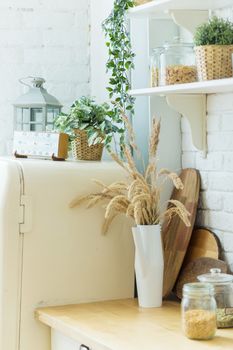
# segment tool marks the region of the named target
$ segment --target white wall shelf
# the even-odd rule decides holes
[[[130,16],[135,17],[157,17],[159,13],[168,12],[171,10],[202,10],[200,11],[206,10],[206,11],[218,9],[233,6],[233,0],[155,0],[150,2],[143,5],[137,6],[133,8],[129,11]]]
[[[155,95],[160,96],[174,94],[207,94],[224,93],[233,92],[233,78],[226,78],[228,79],[214,80],[208,81],[174,85],[163,86],[151,88],[146,88],[131,90],[130,94],[134,96],[151,96]]]
[[[224,93],[233,92],[233,78],[217,80],[210,81],[151,88],[142,88],[131,90],[131,95],[136,96],[145,96],[149,97],[158,96],[165,96],[168,104],[174,110],[187,117],[190,123],[194,145],[198,150],[203,151],[206,155],[206,122],[207,106],[206,102],[208,94]],[[210,11],[227,7],[233,6],[233,0],[155,0],[133,8],[128,12],[131,19],[131,23],[135,21],[136,26],[139,19],[144,20],[147,26],[151,19],[156,19],[161,18],[165,15],[173,19],[174,22],[186,29],[193,34],[200,23],[208,22]]]
[[[206,94],[224,93],[233,92],[233,78],[226,79],[192,83],[188,84],[172,85],[160,87],[150,88],[131,90],[131,95],[135,96],[165,96],[168,104],[175,110],[186,117],[190,123],[192,134],[193,143],[196,148],[206,154],[206,116],[207,112],[206,101]]]

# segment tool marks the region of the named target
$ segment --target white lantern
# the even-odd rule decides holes
[[[46,131],[52,131],[55,117],[61,112],[62,105],[55,97],[49,94],[43,86],[45,82],[44,78],[34,77],[30,77],[21,79],[20,80],[21,83],[29,87],[29,91],[25,94],[21,96],[16,100],[14,104],[15,124],[15,131],[35,131],[39,132]],[[24,81],[30,80],[30,84]]]

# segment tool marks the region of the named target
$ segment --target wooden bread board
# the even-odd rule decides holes
[[[198,258],[203,257],[207,257],[217,259],[219,259],[220,251],[220,244],[218,239],[217,236],[210,231],[206,229],[194,229],[187,251],[182,268],[192,261],[196,260]]]
[[[175,293],[177,297],[181,299],[182,297],[182,293],[183,285],[187,283],[189,283],[198,282],[197,277],[198,276],[204,274],[209,273],[211,268],[219,268],[224,273],[228,272],[227,271],[227,264],[223,261],[211,258],[205,257],[201,257],[187,264],[187,266],[182,269],[182,271],[179,276],[175,289]]]
[[[186,169],[181,172],[180,177],[184,186],[183,190],[174,189],[171,199],[178,200],[184,204],[186,208],[190,213],[190,217],[191,227],[186,227],[185,225],[177,215],[170,220],[166,219],[162,227],[162,233],[164,248],[164,276],[163,295],[168,296],[172,290],[176,282],[178,276],[186,253],[193,229],[196,216],[198,202],[200,189],[200,177],[198,171],[194,169]]]

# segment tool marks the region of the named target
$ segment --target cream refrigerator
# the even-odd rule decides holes
[[[37,307],[87,302],[102,300],[132,297],[134,288],[133,245],[129,224],[122,218],[116,219],[106,236],[101,235],[101,227],[103,220],[104,210],[101,206],[88,210],[83,207],[69,209],[69,203],[74,197],[100,190],[91,179],[97,179],[108,184],[114,181],[125,179],[125,174],[118,166],[111,162],[57,162],[25,159],[21,160],[2,158],[0,162],[0,318],[0,350],[50,350],[50,337],[49,330],[34,319],[34,311]]]

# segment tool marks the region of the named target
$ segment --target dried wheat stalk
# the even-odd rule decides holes
[[[160,223],[166,216],[170,219],[175,215],[179,216],[186,226],[190,226],[189,218],[190,214],[181,202],[170,199],[168,207],[162,214],[160,211],[160,195],[163,183],[167,179],[171,180],[176,188],[182,190],[183,186],[182,182],[176,173],[163,169],[157,172],[157,162],[156,155],[159,141],[160,123],[153,119],[150,139],[149,144],[149,163],[143,176],[138,170],[129,147],[125,146],[123,150],[126,162],[123,162],[116,153],[111,153],[112,158],[125,170],[128,176],[128,182],[119,181],[108,185],[96,180],[93,181],[101,188],[100,192],[76,198],[70,204],[70,208],[86,203],[88,209],[103,202],[105,209],[105,218],[102,231],[105,234],[108,230],[113,220],[118,214],[122,214],[133,219],[137,225],[154,225]],[[128,131],[131,147],[138,152],[132,127],[126,116],[122,116]],[[158,179],[163,176],[162,184]]]

